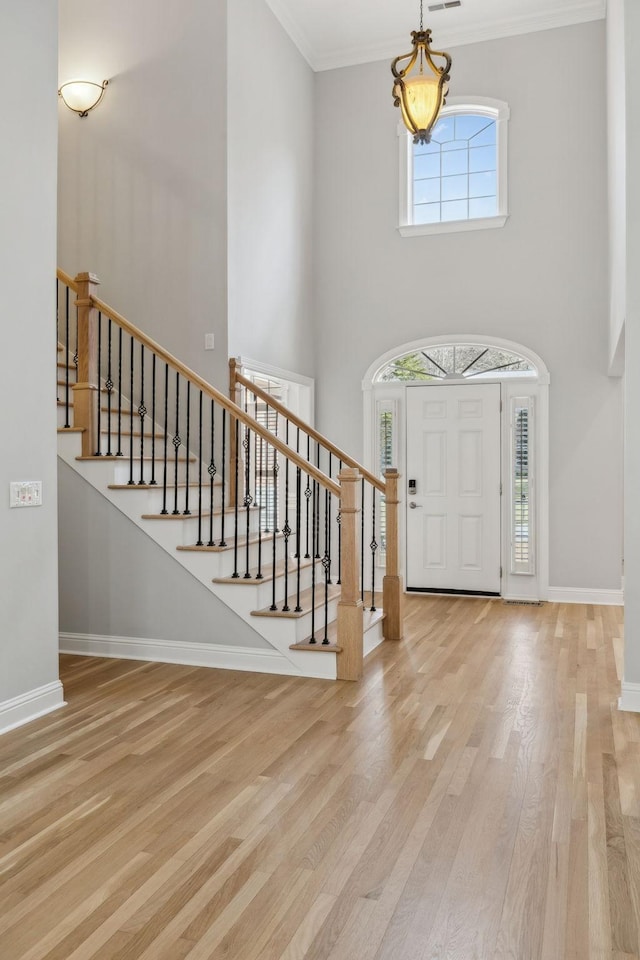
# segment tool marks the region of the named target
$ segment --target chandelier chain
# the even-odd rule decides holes
[[[423,0],[420,0],[420,30],[422,33],[423,29]]]

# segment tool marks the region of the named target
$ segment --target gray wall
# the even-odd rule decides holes
[[[559,587],[620,588],[621,563],[622,415],[620,381],[608,378],[608,286],[606,142],[597,121],[605,116],[605,27],[599,22],[453,49],[451,94],[494,97],[510,104],[509,149],[510,217],[504,229],[402,239],[398,233],[398,111],[392,107],[389,65],[385,62],[317,74],[316,183],[316,345],[318,426],[355,453],[362,450],[361,377],[378,355],[412,339],[451,333],[485,334],[520,342],[540,354],[551,370],[550,503],[550,584]],[[567,98],[563,91],[581,92]]]
[[[59,206],[59,265],[70,274],[89,269],[102,279],[101,297],[205,377],[218,383],[225,374],[227,357],[226,236],[226,3],[222,0],[134,0],[60,0],[60,81],[80,77],[111,82],[102,102],[86,119],[80,119],[60,103]],[[216,351],[204,352],[204,333],[215,333]]]
[[[2,454],[0,464],[0,703],[58,680],[56,506],[55,315],[54,285],[55,261],[57,30],[57,5],[55,0],[25,0],[0,6],[0,78],[3,95],[0,101],[0,127],[3,147],[0,151],[0,316],[5,360],[0,385],[3,414]],[[38,479],[43,481],[43,505],[37,508],[9,510],[9,481]]]
[[[59,462],[60,632],[170,641],[176,643],[212,643],[267,648],[271,646],[190,574],[173,558],[64,463]]]
[[[307,375],[313,375],[311,280],[312,270],[311,254],[314,153],[313,118],[314,75],[263,0],[232,0],[228,12],[230,78],[229,83],[228,163],[229,177],[229,351]]]
[[[622,373],[624,358],[624,327],[626,308],[626,136],[625,109],[625,67],[624,0],[608,0],[606,29],[607,35],[607,112],[609,236],[610,312],[610,340],[609,344],[610,360],[613,372]]]
[[[635,0],[625,0],[626,60],[626,154],[628,215],[627,220],[627,262],[632,266],[627,275],[627,308],[625,342],[625,420],[626,428],[625,463],[625,682],[640,684],[640,503],[637,496],[640,485],[640,444],[638,440],[638,426],[640,403],[640,277],[637,266],[640,262],[640,188],[637,172],[640,167],[640,129],[638,123],[640,112],[640,65],[636,54],[640,40],[640,7]]]

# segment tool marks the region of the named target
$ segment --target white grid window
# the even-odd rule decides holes
[[[400,231],[403,236],[428,233],[503,226],[507,218],[507,134],[508,106],[500,101],[479,99],[474,101],[450,101],[442,111],[428,144],[414,144],[406,129],[400,128]]]

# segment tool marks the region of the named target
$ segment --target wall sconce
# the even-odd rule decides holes
[[[104,91],[109,81],[105,80],[102,84],[86,80],[74,80],[66,82],[60,86],[58,93],[67,107],[78,114],[81,118],[86,117],[90,111],[96,107],[103,97]]]

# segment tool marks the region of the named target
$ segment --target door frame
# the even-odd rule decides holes
[[[378,450],[377,430],[379,405],[383,404],[393,413],[393,454],[401,475],[399,488],[402,507],[399,512],[399,553],[403,576],[406,568],[406,387],[419,385],[438,390],[441,382],[409,381],[378,382],[376,378],[380,370],[396,357],[444,344],[467,344],[488,345],[516,353],[529,360],[535,368],[535,374],[515,377],[483,378],[481,382],[502,384],[501,437],[501,478],[503,493],[501,508],[501,562],[503,570],[501,597],[511,600],[548,600],[549,581],[549,373],[542,358],[522,344],[496,337],[459,334],[425,338],[397,346],[376,359],[369,367],[362,381],[364,437],[363,441],[364,463],[374,472],[378,472],[377,456]],[[511,498],[504,493],[511,490],[511,436],[510,413],[513,399],[522,396],[531,397],[533,408],[533,428],[530,438],[532,457],[532,474],[535,503],[534,539],[535,551],[535,570],[533,574],[514,573],[511,569]],[[447,379],[447,384],[468,383],[468,379]]]

